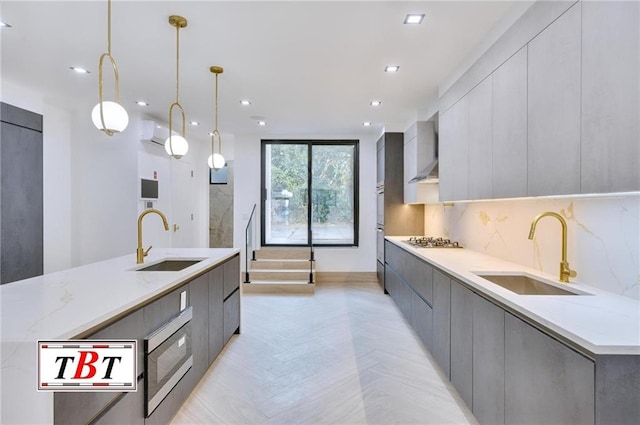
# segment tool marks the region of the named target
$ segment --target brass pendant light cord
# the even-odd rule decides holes
[[[182,137],[185,138],[186,128],[186,119],[184,110],[182,106],[179,102],[179,50],[180,46],[179,41],[179,34],[180,28],[183,28],[187,26],[187,20],[181,16],[173,15],[169,17],[169,23],[176,28],[176,99],[174,103],[172,103],[169,109],[169,149],[171,156],[175,156],[173,149],[172,134],[173,136],[173,122],[172,115],[174,106],[180,109],[182,120]]]
[[[222,139],[218,129],[218,75],[224,72],[222,67],[216,66],[211,66],[209,71],[215,74],[215,94],[214,98],[215,102],[214,123],[214,129],[211,135],[211,147],[212,163],[213,161],[213,156],[215,152],[215,143],[216,135],[218,139],[219,151],[221,156]]]
[[[107,35],[107,52],[102,54],[99,61],[99,102],[100,118],[102,126],[102,131],[111,136],[115,134],[115,132],[107,128],[104,118],[103,101],[103,65],[105,57],[108,58],[112,65],[114,74],[114,83],[115,87],[114,92],[115,92],[114,99],[116,103],[119,103],[119,75],[117,66],[111,54],[111,0],[108,0],[108,17],[107,21],[108,26]]]

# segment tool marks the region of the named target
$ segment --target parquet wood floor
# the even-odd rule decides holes
[[[477,424],[476,420],[405,321],[389,297],[384,295],[373,278],[347,282],[318,282],[315,295],[245,294],[242,300],[242,334],[234,336],[174,418],[171,424],[454,424]]]

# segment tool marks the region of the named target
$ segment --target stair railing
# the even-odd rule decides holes
[[[245,232],[245,278],[244,283],[250,283],[250,261],[256,261],[255,252],[255,237],[254,233],[255,227],[255,223],[254,217],[256,208],[256,204],[254,204],[246,227]],[[251,258],[249,254],[251,250]]]
[[[314,258],[313,237],[313,231],[310,231],[310,253],[309,262],[310,266],[309,273],[309,284],[314,283],[314,278],[313,269],[315,258]]]

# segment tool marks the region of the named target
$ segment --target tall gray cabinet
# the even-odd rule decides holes
[[[376,168],[377,184],[377,267],[379,282],[384,289],[384,236],[418,236],[424,234],[424,205],[410,204],[404,204],[404,133],[384,133],[377,142],[377,164]]]
[[[42,275],[43,271],[43,141],[42,134],[43,128],[41,115],[0,102],[0,284]]]

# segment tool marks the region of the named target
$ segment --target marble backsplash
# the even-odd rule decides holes
[[[227,161],[227,184],[211,184],[209,188],[209,248],[229,248],[233,247],[233,200],[234,172],[233,161]]]
[[[566,219],[568,226],[568,263],[578,274],[573,280],[640,300],[640,193],[622,196],[583,198],[525,199],[459,203],[449,206],[441,204],[426,204],[425,209],[425,235],[434,236],[442,235],[460,242],[463,247],[488,254],[554,275],[558,274],[561,255],[561,224],[555,218],[545,217],[538,222],[534,240],[529,240],[528,235],[532,219],[538,214],[545,211],[555,211]]]

